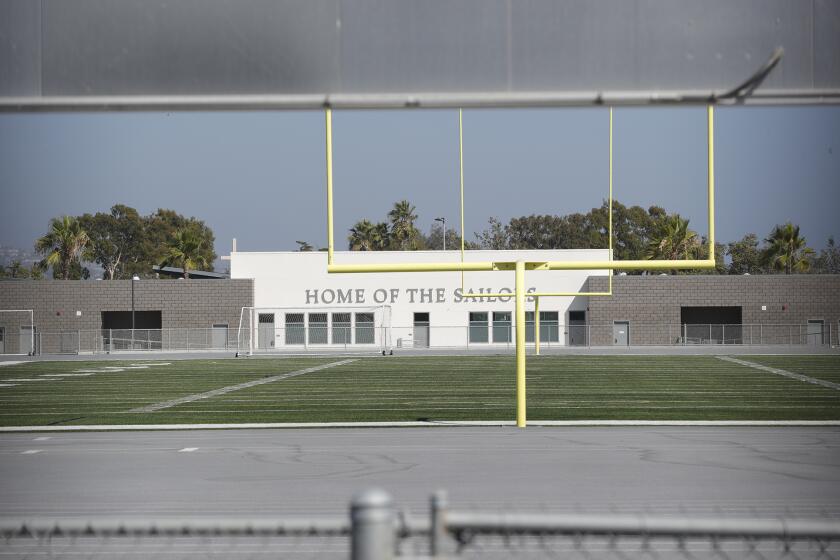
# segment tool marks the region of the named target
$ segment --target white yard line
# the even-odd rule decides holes
[[[717,356],[718,359],[734,363],[786,377],[836,390],[840,390],[840,384],[818,379],[804,375],[791,372],[740,359],[735,358],[728,356]]]
[[[29,455],[34,454],[36,454],[42,452],[42,450],[38,449],[32,449],[21,452],[21,454]]]
[[[154,412],[179,405],[222,395],[239,390],[274,382],[326,369],[343,365],[357,361],[356,359],[348,359],[322,365],[264,378],[240,384],[224,387],[207,392],[190,395],[176,399],[133,409],[128,412],[133,413],[147,413]]]
[[[273,429],[306,428],[364,428],[441,427],[515,427],[515,421],[500,420],[496,421],[448,421],[426,422],[416,421],[394,422],[323,422],[301,423],[238,423],[210,424],[163,424],[42,426],[24,426],[0,427],[0,432],[117,431],[188,430],[211,429]],[[693,427],[840,427],[840,420],[798,421],[726,421],[632,420],[628,421],[616,420],[542,421],[529,421],[527,426],[534,427],[597,427],[601,426],[648,427],[665,427],[670,426]]]
[[[188,448],[183,448],[178,451],[180,453],[188,453],[197,451],[200,448],[196,447],[186,447]]]
[[[0,367],[3,366],[19,365],[20,364],[29,363],[31,362],[25,361],[0,361]]]

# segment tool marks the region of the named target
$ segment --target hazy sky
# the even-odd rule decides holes
[[[233,236],[243,251],[294,250],[299,239],[322,247],[325,243],[324,116],[319,112],[258,112],[250,113],[151,113],[3,114],[0,123],[0,243],[29,249],[53,216],[108,210],[114,203],[128,204],[144,214],[163,206],[204,220],[215,231],[217,252],[227,254]],[[765,237],[773,225],[789,220],[799,224],[811,247],[821,248],[830,234],[840,239],[840,107],[754,108],[736,107],[716,110],[716,185],[717,239],[730,242],[751,231]],[[464,123],[467,239],[486,227],[488,217],[508,218],[533,213],[568,213],[597,207],[608,192],[608,110],[596,108],[543,110],[465,110]],[[418,209],[420,227],[426,232],[435,216],[446,216],[448,225],[458,228],[457,110],[334,112],[336,243],[344,250],[348,228],[359,219],[383,220],[393,202],[407,197]],[[692,229],[706,234],[706,127],[704,107],[682,108],[618,108],[614,116],[614,194],[623,204],[660,205],[690,218]]]

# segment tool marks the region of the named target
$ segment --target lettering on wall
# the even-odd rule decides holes
[[[513,302],[514,297],[512,288],[504,287],[500,288],[469,288],[464,293],[460,287],[450,290],[446,288],[387,288],[365,289],[356,288],[338,289],[305,289],[305,305],[348,305],[373,304],[387,305],[405,302],[412,304],[443,304],[451,302],[457,304],[473,301],[479,303]],[[481,298],[467,298],[464,294],[512,294],[508,296],[504,296]],[[531,293],[536,291],[536,287],[529,287],[526,292]],[[526,297],[527,302],[532,302],[534,297]]]

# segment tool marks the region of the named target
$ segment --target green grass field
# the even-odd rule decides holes
[[[131,413],[132,409],[332,362],[343,358],[302,358],[194,360],[188,361],[145,360],[134,362],[40,362],[0,367],[0,426],[49,425],[357,421],[466,420],[511,420],[515,419],[514,360],[512,356],[453,356],[445,357],[366,357],[344,365],[153,411]],[[528,358],[528,417],[532,420],[614,419],[673,420],[840,420],[840,391],[811,384],[705,356],[544,356]],[[828,381],[840,381],[840,356],[738,357]]]

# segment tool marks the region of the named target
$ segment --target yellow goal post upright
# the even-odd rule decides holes
[[[386,273],[390,272],[515,271],[515,311],[517,327],[524,325],[525,309],[525,272],[541,270],[652,270],[715,269],[714,202],[714,108],[711,104],[707,108],[708,160],[708,220],[709,226],[708,245],[709,255],[707,259],[665,260],[551,261],[509,261],[410,263],[376,263],[356,264],[336,263],[334,259],[332,140],[332,109],[325,108],[326,144],[326,158],[328,273]],[[526,379],[525,328],[516,328],[516,399],[517,405],[516,426],[525,428],[526,424]]]

